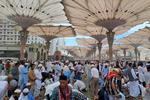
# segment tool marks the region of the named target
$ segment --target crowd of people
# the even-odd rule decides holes
[[[38,61],[34,62],[28,61],[23,61],[14,62],[9,60],[4,62],[5,61],[0,60],[0,75],[2,76],[6,75],[8,78],[8,89],[6,94],[5,100],[149,100],[150,94],[150,62],[140,62],[136,63],[131,61],[115,61],[113,62],[105,61],[101,63],[98,61],[66,61],[62,62],[58,61]],[[44,92],[44,95],[41,93]]]

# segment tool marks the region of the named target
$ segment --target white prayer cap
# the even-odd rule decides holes
[[[78,64],[78,62],[75,62],[75,64]]]
[[[41,64],[39,64],[38,67],[43,67],[43,65]]]
[[[91,68],[94,67],[96,67],[95,64],[91,64]]]
[[[23,91],[23,93],[28,93],[29,91],[28,87],[27,89],[26,87]]]
[[[110,64],[106,63],[103,65],[107,66]]]
[[[38,62],[34,62],[35,65],[38,65]]]
[[[25,65],[29,65],[29,63],[25,63]]]
[[[19,89],[17,89],[13,92],[16,93],[21,93],[21,90]]]
[[[31,83],[28,82],[26,85],[27,86],[31,86]]]
[[[44,61],[40,61],[40,63],[44,63]]]
[[[93,61],[89,62],[92,64],[95,64],[95,62]]]

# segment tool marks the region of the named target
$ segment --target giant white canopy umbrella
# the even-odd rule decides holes
[[[91,46],[95,47],[95,49],[94,47],[92,51],[91,49],[91,54],[90,52],[88,56],[92,54],[93,52],[97,53],[96,52],[96,46],[98,46],[99,54],[99,61],[101,61],[101,53],[102,43],[97,40],[93,38],[77,38],[77,40],[76,40],[79,45],[84,46],[91,47]]]
[[[97,45],[98,41],[96,39],[90,38],[77,38],[76,40],[78,44],[82,46],[86,46],[89,47],[93,45]]]
[[[46,40],[47,52],[48,53],[50,46],[50,41],[55,38],[64,37],[72,37],[76,36],[76,34],[74,30],[71,26],[64,26],[58,25],[60,26],[45,25],[35,25],[33,26],[28,28],[28,31],[32,34],[38,35],[39,36],[45,39]]]
[[[76,32],[81,34],[78,35],[87,35],[92,37],[98,41],[97,46],[98,46],[99,54],[99,61],[101,61],[101,53],[102,43],[102,39],[103,41],[106,37],[107,30],[105,28],[99,27],[94,26],[96,27],[87,27],[89,26],[85,27],[80,27],[76,26],[75,29]]]
[[[91,27],[102,27],[106,29],[107,29],[107,35],[109,47],[109,52],[110,60],[112,60],[112,48],[114,36],[116,32],[117,31],[121,31],[118,33],[121,33],[124,28],[127,29],[131,27],[141,23],[147,20],[149,20],[150,16],[150,0],[63,0],[63,3],[65,7],[66,14],[71,23],[76,27],[86,27],[84,28]]]
[[[150,49],[150,28],[148,27],[147,27],[143,29],[138,32],[137,31],[135,35],[138,37],[136,38],[142,38],[144,43],[143,42],[142,46],[147,48]]]
[[[132,45],[130,46],[134,47],[135,54],[136,58],[136,63],[137,61],[138,47],[144,45],[146,43],[148,43],[148,37],[150,37],[150,34],[145,32],[146,31],[141,30],[143,31],[139,31],[122,39],[118,40],[117,41],[127,45]]]
[[[96,49],[97,51],[96,46],[94,46],[90,49],[92,50],[88,50],[90,51],[88,52],[86,57],[90,59],[88,60],[96,60]]]
[[[114,49],[119,50],[123,50],[124,60],[126,60],[126,54],[128,49],[133,49],[135,48],[128,44],[114,44],[113,47]]]
[[[33,26],[29,28],[28,27],[28,32],[29,30],[31,34],[34,34],[42,37],[47,41],[49,42],[50,41],[55,38],[60,37],[72,37],[76,36],[76,34],[74,30],[71,26],[66,26],[58,25],[60,26],[45,25],[35,25]]]
[[[134,35],[134,38],[138,39],[136,40],[139,41],[140,39],[141,43],[141,46],[146,48],[149,49],[150,49],[150,28],[146,27],[147,28],[142,29],[132,35]],[[137,52],[135,51],[136,54],[139,54],[139,55],[140,56],[140,51],[138,50],[140,49],[139,47],[137,51],[139,52]],[[141,58],[139,57],[139,59]],[[137,57],[137,56],[136,55],[136,57]]]
[[[27,30],[29,27],[35,24],[43,24],[47,23],[51,24],[55,23],[59,24],[63,23],[68,23],[68,21],[65,15],[64,8],[62,4],[61,5],[61,0],[0,0],[0,16],[6,17],[11,20],[15,22],[19,26],[21,26],[22,30],[20,32],[21,37],[20,41],[21,43],[20,58],[21,60],[24,59],[24,50],[27,39],[28,34],[29,32]]]

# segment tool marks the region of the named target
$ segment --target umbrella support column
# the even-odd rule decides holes
[[[115,33],[113,32],[107,32],[109,33],[105,33],[107,34],[107,38],[109,47],[109,60],[112,61],[113,59],[113,45],[114,37]]]
[[[134,49],[136,61],[136,65],[137,63],[138,59],[137,61],[138,53],[138,48],[136,46]]]
[[[20,30],[20,60],[24,60],[25,54],[24,56],[25,52],[26,45],[28,34],[29,32],[25,29],[24,28],[21,32]]]
[[[101,63],[101,54],[102,44],[100,40],[99,43],[96,45],[98,45],[99,55],[99,60]]]
[[[130,45],[134,47],[135,59],[137,65],[138,57],[138,47],[142,44],[132,44]]]
[[[141,59],[141,54],[139,50],[138,51],[139,62]]]
[[[49,41],[47,41],[46,44],[46,58],[45,58],[47,61],[49,52],[51,42]]]
[[[126,60],[126,52],[127,48],[123,48],[124,60],[125,62]]]
[[[118,58],[118,51],[120,50],[115,50],[114,53],[116,61]]]

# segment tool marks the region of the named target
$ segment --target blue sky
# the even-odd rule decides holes
[[[116,36],[115,38],[118,39],[120,39],[129,35],[133,34],[140,29],[142,29],[146,27],[150,27],[150,23],[149,22],[145,22],[142,24],[140,24],[133,27],[131,29],[124,33]],[[76,42],[76,38],[82,38],[85,36],[79,36],[75,37],[65,38],[65,45],[68,46],[77,46],[78,44]],[[89,37],[84,37],[87,38]]]
[[[129,35],[133,34],[140,29],[142,29],[146,27],[150,27],[150,23],[149,22],[145,22],[142,24],[140,24],[133,27],[131,29],[124,33],[116,36],[116,39],[120,39]]]

